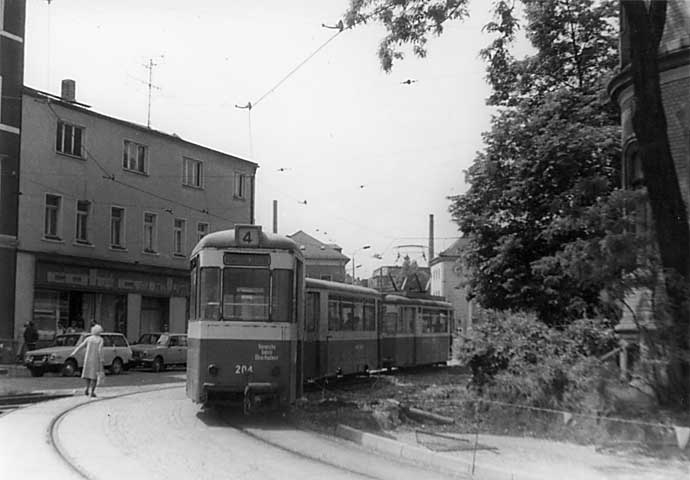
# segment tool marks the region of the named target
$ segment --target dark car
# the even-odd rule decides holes
[[[136,344],[132,345],[133,361],[135,365],[151,368],[157,372],[163,371],[166,367],[175,365],[186,366],[187,354],[187,334],[159,333],[147,333],[142,335]]]

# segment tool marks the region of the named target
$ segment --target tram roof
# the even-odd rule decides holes
[[[380,296],[380,292],[371,288],[331,281],[323,280],[307,277],[306,282],[307,288],[314,288],[325,289],[333,291],[337,291],[342,293],[359,294],[364,294],[376,296]]]
[[[399,295],[388,294],[384,296],[384,301],[387,303],[395,303],[413,305],[417,305],[439,307],[451,309],[453,308],[452,304],[448,302],[444,301],[430,299],[418,298],[412,298]]]
[[[238,243],[236,242],[235,229],[229,229],[208,234],[201,239],[194,248],[190,257],[196,256],[200,250],[208,248],[221,249],[239,247]],[[298,245],[291,239],[287,237],[262,231],[261,230],[259,246],[254,248],[274,250],[285,250],[302,255]]]

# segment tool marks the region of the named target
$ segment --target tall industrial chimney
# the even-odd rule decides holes
[[[430,213],[429,218],[429,244],[428,248],[429,252],[429,256],[428,260],[429,264],[434,257],[434,215]]]
[[[277,200],[273,200],[273,233],[276,234],[278,233],[278,217],[277,219],[278,211],[278,202]]]

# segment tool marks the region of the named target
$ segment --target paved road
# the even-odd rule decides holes
[[[103,480],[128,478],[165,479],[244,479],[248,480],[295,479],[354,479],[373,478],[410,480],[439,479],[439,475],[396,460],[390,460],[352,443],[294,429],[280,418],[248,420],[242,416],[207,414],[186,398],[183,385],[178,384],[161,389],[127,394],[126,389],[106,389],[97,400],[79,395],[26,408],[0,418],[0,441],[4,436],[3,427],[13,427],[17,439],[26,439],[29,447],[11,444],[18,453],[0,452],[1,473],[11,473],[13,478],[41,478],[40,471],[48,465],[51,479],[84,478]],[[23,431],[26,422],[31,422],[31,432]],[[46,433],[56,448],[46,441]],[[60,460],[58,452],[68,461]]]
[[[22,366],[12,366],[7,374],[0,376],[0,395],[52,390],[72,390],[77,391],[84,388],[84,380],[79,377],[64,377],[54,373],[47,373],[41,377],[31,377],[27,369]],[[139,369],[126,371],[119,375],[106,375],[105,387],[141,386],[163,384],[184,381],[185,377],[185,368],[156,373],[151,371]]]

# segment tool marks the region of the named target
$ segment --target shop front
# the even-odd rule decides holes
[[[23,295],[24,308],[18,309],[18,313],[25,312],[23,318],[15,317],[15,331],[20,336],[25,322],[33,320],[39,332],[41,342],[51,341],[57,333],[88,330],[93,323],[98,323],[107,331],[124,333],[130,341],[136,340],[141,333],[152,331],[169,331],[183,334],[186,330],[186,317],[189,283],[185,271],[156,273],[119,269],[112,266],[91,266],[70,264],[34,258],[32,262],[24,262],[25,266],[33,264],[33,295]]]

